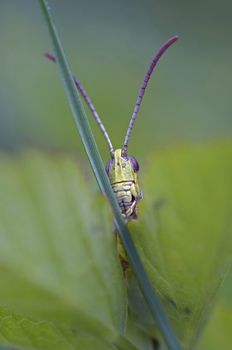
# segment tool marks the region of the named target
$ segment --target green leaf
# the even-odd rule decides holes
[[[216,350],[220,349],[227,350],[231,349],[232,339],[231,327],[232,325],[232,307],[227,305],[223,302],[219,302],[214,311],[209,323],[206,328],[199,345],[197,349],[202,350]]]
[[[51,322],[34,320],[23,315],[11,311],[7,309],[0,308],[0,350],[21,350],[25,349],[46,350],[68,350],[79,349],[90,350],[94,349],[99,350],[153,350],[149,347],[138,347],[124,337],[120,336],[113,342],[103,338],[101,336],[86,332],[86,330],[83,332],[79,327],[71,328],[55,324]]]
[[[99,337],[94,336],[85,332],[82,332],[78,329],[70,329],[66,327],[62,327],[55,325],[50,322],[42,321],[39,322],[19,314],[13,313],[6,309],[0,309],[0,350],[16,350],[25,349],[48,350],[56,349],[59,350],[68,350],[79,349],[92,350],[93,348],[99,350],[114,350],[116,349],[114,345]],[[8,344],[6,343],[15,344],[18,346],[16,347]]]
[[[145,332],[139,327],[138,327],[131,314],[129,312],[127,323],[127,329],[126,336],[129,341],[135,345],[137,349],[142,350],[152,350],[157,349],[153,346],[154,336],[153,338]]]
[[[48,157],[35,152],[15,157],[0,156],[0,277],[1,281],[0,294],[0,307],[5,307],[34,317],[39,320],[50,320],[57,324],[86,330],[94,334],[99,334],[107,340],[116,339],[119,333],[123,333],[125,326],[127,303],[124,282],[115,246],[111,213],[105,200],[101,195],[94,195],[90,183],[80,173],[79,169],[81,165],[69,157],[54,155]]]
[[[199,343],[198,350],[216,350],[221,349],[226,350],[231,348],[232,340],[231,325],[232,327],[232,269],[230,269],[230,273],[226,275],[226,278],[224,282],[220,291],[220,296],[216,306],[204,331],[201,339]]]
[[[232,202],[232,145],[230,141],[209,146],[190,147],[184,147],[161,153],[150,159],[143,182],[144,200],[140,207],[140,220],[130,225],[134,240],[153,284],[157,289],[174,327],[185,349],[192,348],[209,314],[216,293],[225,273],[232,250],[232,218],[231,214]],[[132,308],[142,323],[147,326],[151,325],[149,318],[139,313],[143,307],[139,308],[138,303],[139,298],[135,291],[134,284],[131,288],[131,298]],[[132,305],[136,299],[136,306]]]

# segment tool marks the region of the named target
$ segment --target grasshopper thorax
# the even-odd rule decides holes
[[[135,181],[137,177],[136,173],[139,171],[139,165],[136,159],[133,157],[123,154],[122,149],[116,149],[116,150],[112,152],[111,159],[107,162],[106,167],[106,171],[109,177],[111,184],[112,184],[129,181]]]

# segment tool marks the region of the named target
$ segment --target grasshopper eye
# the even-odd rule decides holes
[[[110,161],[107,161],[105,168],[107,174],[109,175],[109,171],[112,160],[108,160]]]
[[[132,165],[134,171],[137,172],[139,171],[139,165],[137,161],[134,157],[130,156],[128,156],[128,158],[130,161]]]

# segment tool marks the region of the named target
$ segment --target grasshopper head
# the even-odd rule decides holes
[[[133,157],[122,154],[122,149],[118,149],[112,152],[112,154],[111,159],[107,162],[106,167],[106,171],[109,177],[111,183],[117,183],[125,181],[135,181],[136,174],[139,170],[139,165],[136,159]]]

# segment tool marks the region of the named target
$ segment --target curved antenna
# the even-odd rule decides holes
[[[136,102],[130,122],[127,131],[126,135],[122,152],[127,155],[128,144],[131,134],[137,115],[140,108],[141,104],[148,82],[155,67],[160,58],[167,49],[180,37],[176,36],[173,36],[175,37],[170,38],[158,51],[153,58],[146,74],[143,82],[140,88],[139,94]]]
[[[84,99],[99,127],[107,143],[111,154],[113,153],[113,147],[107,132],[95,108],[83,86],[79,80],[74,76],[73,75],[73,80],[77,89]],[[51,61],[56,63],[56,59],[55,56],[50,53],[45,53],[45,57],[49,59]]]

